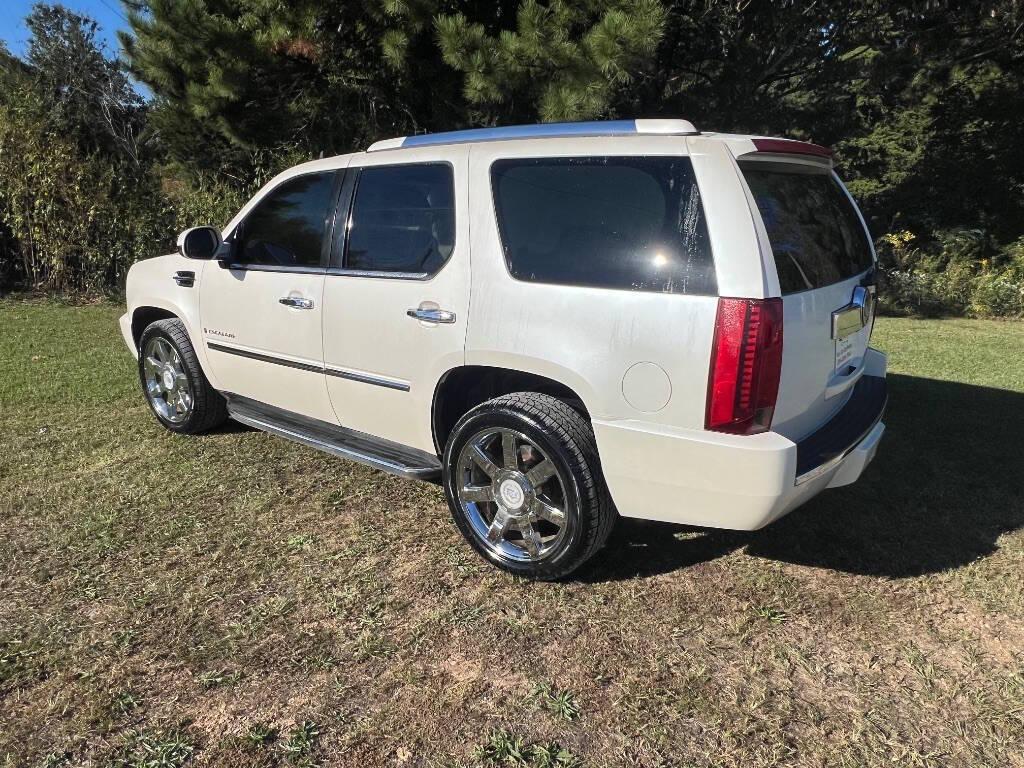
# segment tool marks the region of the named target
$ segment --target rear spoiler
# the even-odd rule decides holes
[[[817,156],[831,159],[834,153],[831,149],[814,143],[785,139],[761,138],[750,139],[758,152],[782,154],[797,154]]]

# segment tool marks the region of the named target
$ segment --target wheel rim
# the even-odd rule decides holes
[[[194,402],[194,396],[179,353],[170,342],[158,335],[147,342],[143,351],[143,360],[144,382],[147,397],[156,413],[165,420],[172,423],[180,423],[185,421],[191,413]]]
[[[478,540],[490,551],[500,558],[517,562],[534,562],[544,559],[559,547],[565,537],[568,526],[566,486],[561,473],[551,458],[522,432],[503,428],[490,428],[476,433],[463,447],[459,455],[456,491],[461,508]]]

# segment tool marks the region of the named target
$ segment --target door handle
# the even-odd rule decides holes
[[[308,310],[313,308],[314,304],[312,299],[288,296],[279,299],[279,303],[283,305],[299,309],[304,309]]]
[[[424,321],[449,324],[456,322],[456,317],[455,313],[447,310],[428,308],[407,309],[407,316]]]

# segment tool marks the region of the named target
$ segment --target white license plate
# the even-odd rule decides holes
[[[844,338],[836,340],[835,345],[835,370],[838,374],[847,368],[854,356],[855,341],[859,334],[853,334]]]

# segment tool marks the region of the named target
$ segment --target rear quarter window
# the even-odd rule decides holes
[[[772,248],[782,293],[789,294],[824,287],[860,274],[872,266],[873,260],[867,233],[852,203],[834,175],[796,165],[745,163],[740,166],[762,217]]]
[[[689,294],[717,295],[717,283],[703,208],[689,158],[683,157],[613,157],[529,158],[498,160],[491,167],[492,194],[507,265],[513,277],[520,280],[559,284]]]

